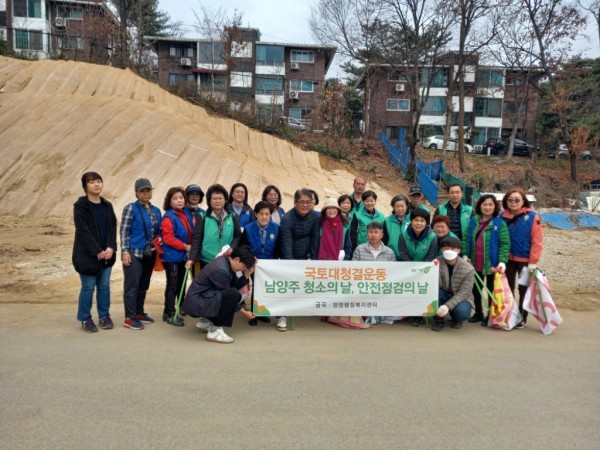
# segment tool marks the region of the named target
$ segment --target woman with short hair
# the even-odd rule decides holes
[[[478,200],[474,209],[475,215],[471,219],[462,242],[462,252],[464,256],[474,267],[477,275],[485,284],[490,292],[494,292],[494,279],[495,273],[505,271],[510,249],[510,239],[507,226],[499,216],[500,205],[493,194],[484,194]],[[470,323],[482,322],[483,327],[487,325],[487,319],[483,317],[482,294],[483,286],[479,286],[476,282],[473,288],[475,307],[475,315],[469,319]],[[487,299],[487,310],[491,299]]]
[[[400,260],[400,256],[398,248],[398,241],[401,231],[407,228],[410,222],[409,215],[409,211],[410,203],[407,197],[403,195],[397,195],[392,198],[390,205],[392,209],[391,214],[385,218],[383,230],[384,234],[383,242],[394,251],[397,260]]]
[[[191,248],[191,244],[193,228],[184,210],[185,204],[185,193],[182,187],[171,187],[165,197],[163,207],[165,211],[160,227],[161,233],[163,254],[160,256],[165,270],[166,282],[164,297],[163,321],[175,326],[184,326],[183,319],[175,315],[175,303],[182,289],[185,276],[187,256]]]
[[[449,237],[458,238],[458,236],[450,230],[451,223],[449,217],[445,215],[435,215],[431,222],[431,228],[435,233],[437,237],[438,241],[438,249],[437,256],[442,256],[442,247],[441,243],[444,238]]]
[[[91,312],[94,290],[96,290],[96,302],[99,324],[104,329],[113,329],[113,324],[110,314],[110,278],[112,267],[116,260],[116,233],[117,223],[115,214],[111,203],[101,196],[103,185],[102,177],[97,172],[85,172],[80,179],[85,195],[79,198],[74,205],[74,218],[75,232],[72,259],[73,266],[80,276],[81,286],[78,302],[77,318],[81,323],[82,329],[87,332],[97,332],[98,330],[92,318]]]
[[[385,215],[376,209],[377,194],[371,190],[367,190],[362,195],[362,201],[356,212],[355,211],[350,230],[352,242],[352,247],[353,251],[357,246],[367,242],[367,226],[372,222],[383,224],[385,220]]]
[[[510,253],[506,269],[506,275],[511,289],[514,293],[517,275],[523,270],[535,271],[540,260],[543,248],[543,230],[540,216],[533,210],[524,190],[520,188],[511,188],[503,197],[502,204],[504,209],[501,216],[507,225],[511,241]],[[524,328],[527,322],[528,312],[523,310],[523,303],[528,286],[519,286],[519,307],[524,320],[514,328]]]
[[[280,226],[281,219],[286,212],[281,208],[282,198],[281,193],[278,187],[274,185],[269,185],[264,188],[262,195],[262,200],[268,202],[270,207],[271,215],[271,220]]]
[[[231,209],[237,216],[239,220],[240,227],[243,228],[249,223],[256,219],[254,213],[248,202],[248,190],[245,184],[241,183],[234,183],[229,192],[228,202]]]

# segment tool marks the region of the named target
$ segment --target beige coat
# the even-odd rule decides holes
[[[474,276],[475,271],[472,265],[468,263],[463,259],[459,257],[452,273],[452,280],[450,280],[447,262],[443,257],[439,257],[440,264],[439,267],[439,288],[445,291],[449,290],[452,285],[453,295],[445,304],[451,310],[462,301],[467,300],[474,309],[474,298],[473,294]]]

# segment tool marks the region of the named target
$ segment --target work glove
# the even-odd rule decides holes
[[[436,314],[436,316],[444,318],[448,313],[449,311],[449,308],[445,305],[441,305],[443,306],[440,306]]]
[[[536,264],[528,264],[528,271],[530,272],[534,272],[536,270],[537,266]]]
[[[497,267],[500,273],[504,273],[506,270],[506,264],[502,262],[500,262]]]

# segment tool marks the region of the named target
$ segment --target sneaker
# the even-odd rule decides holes
[[[207,341],[212,342],[218,343],[227,344],[234,342],[234,339],[230,337],[223,331],[222,327],[217,327],[214,332],[208,331],[207,337]]]
[[[442,331],[442,330],[444,327],[444,322],[440,321],[434,321],[431,327],[431,330],[437,332]]]
[[[249,319],[248,323],[250,327],[251,326],[257,326],[257,322],[258,323],[256,318],[252,319]]]
[[[525,322],[527,321],[523,320],[514,327],[516,329],[521,329],[525,328],[527,323]]]
[[[124,322],[124,326],[131,329],[136,330],[140,330],[144,329],[144,325],[138,320],[130,319],[132,318],[126,318]]]
[[[93,321],[91,317],[89,317],[80,323],[84,331],[90,333],[96,332],[99,330],[98,329]]]
[[[421,318],[413,318],[410,320],[410,324],[414,327],[422,327],[423,325],[423,319]]]
[[[109,329],[113,329],[114,327],[113,321],[111,319],[109,315],[108,315],[98,321],[102,329],[108,330]]]
[[[196,324],[197,329],[198,328],[204,332],[209,332],[213,324],[211,321],[205,318],[201,318]]]
[[[277,322],[276,327],[278,331],[287,331],[287,321],[286,317],[280,317]]]
[[[171,316],[167,322],[169,324],[180,327],[183,326],[184,326],[184,322],[182,318],[181,317]]]
[[[135,318],[137,319],[135,320],[148,324],[153,323],[156,321],[155,320],[145,313],[141,313],[143,314],[136,314]]]
[[[456,329],[461,329],[462,327],[462,321],[452,321],[451,324],[451,328]]]

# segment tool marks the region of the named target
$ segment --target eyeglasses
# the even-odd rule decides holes
[[[512,203],[518,203],[522,201],[523,200],[519,197],[520,198],[509,198],[508,197],[507,202]]]

